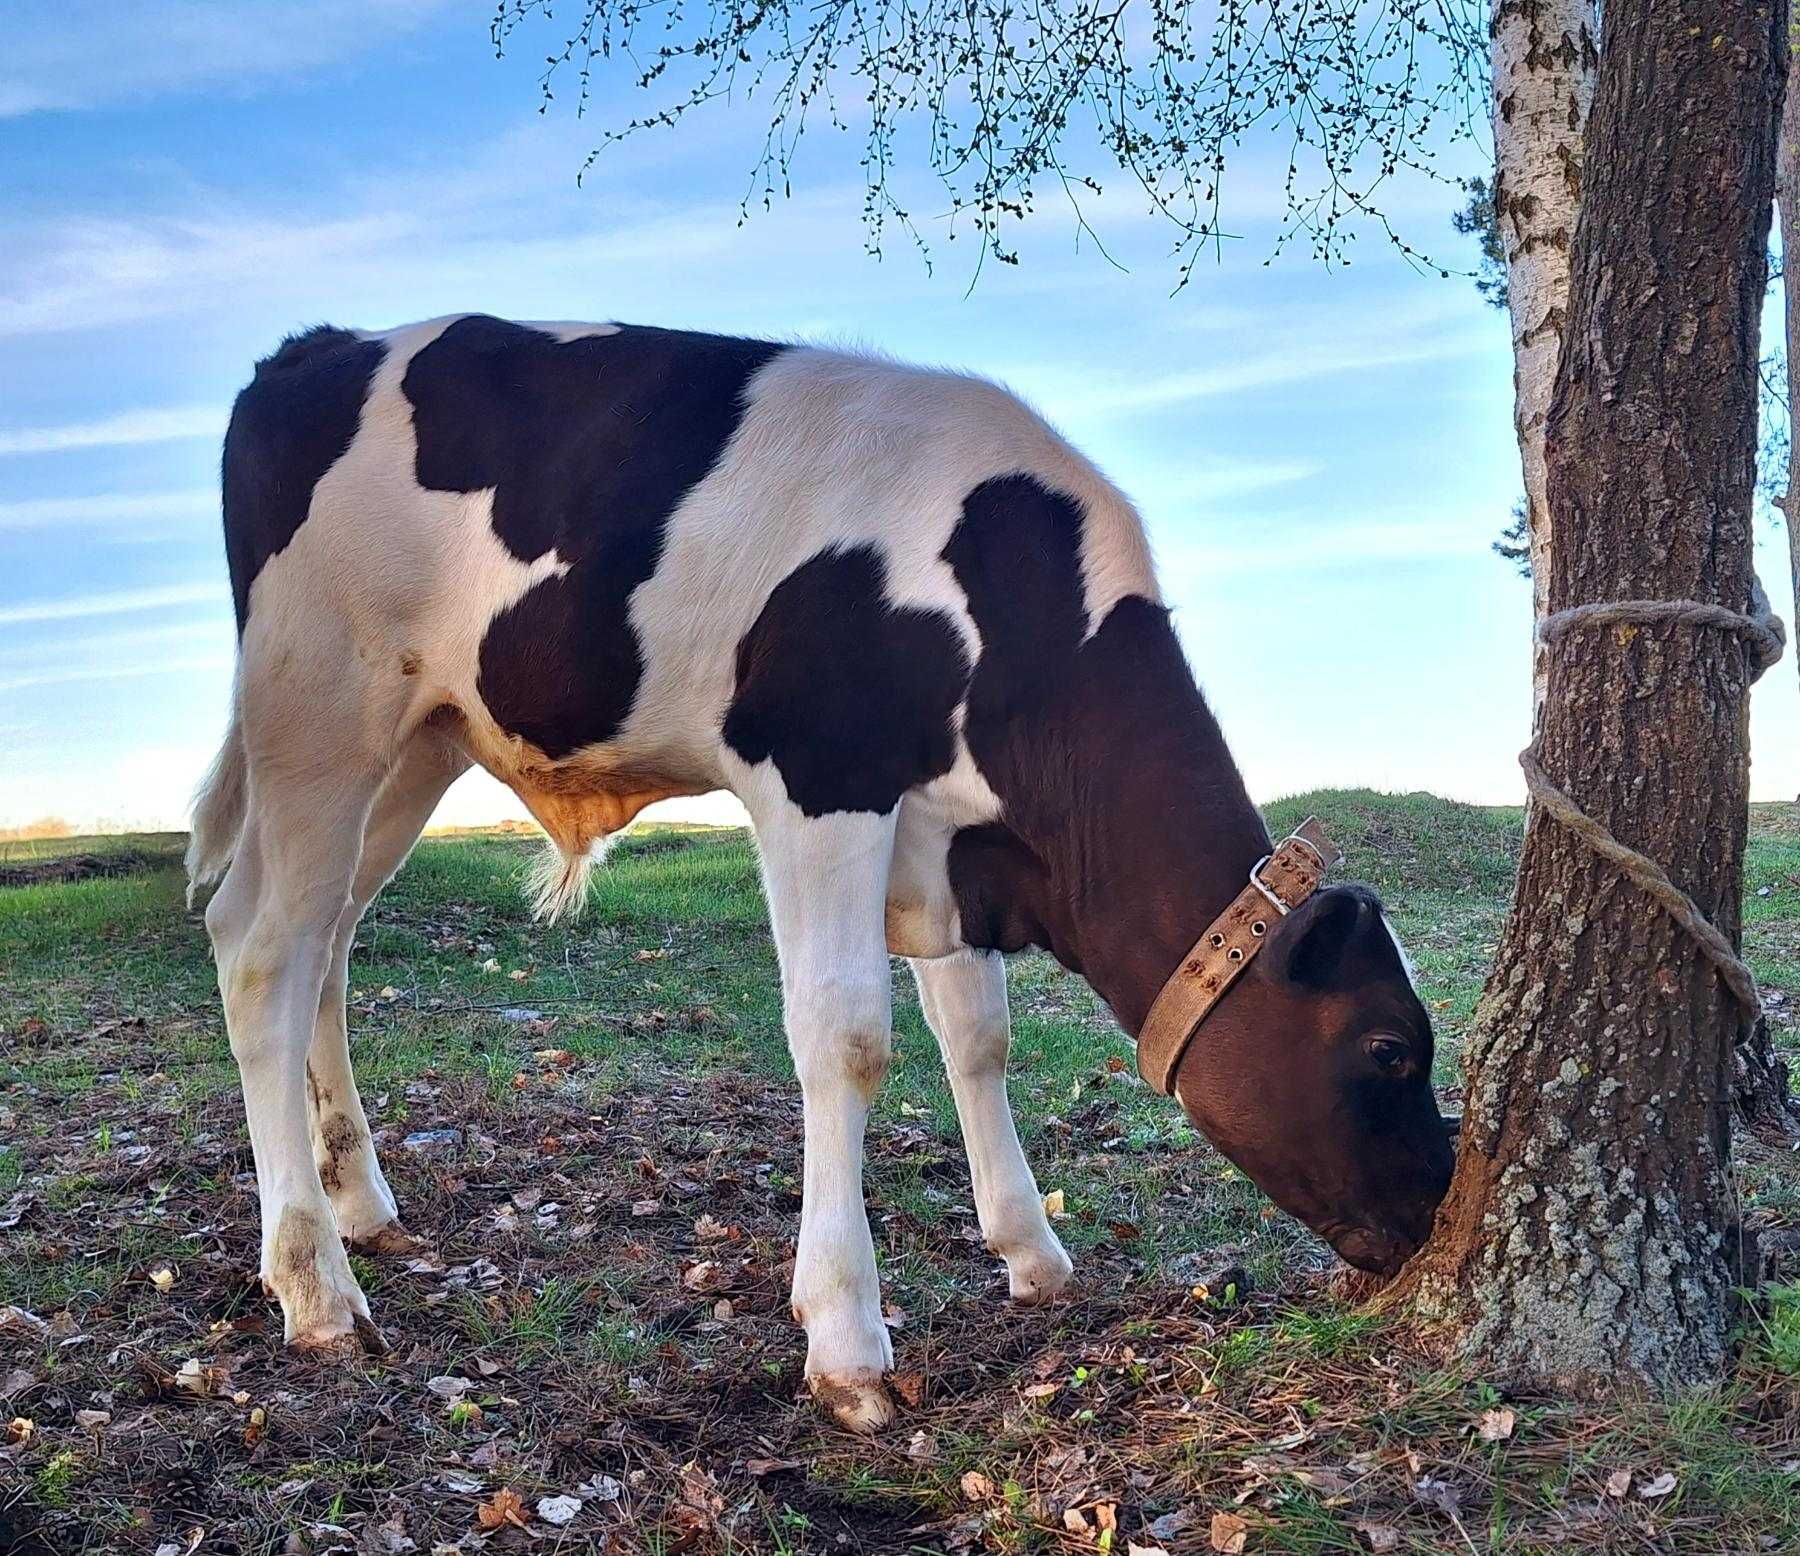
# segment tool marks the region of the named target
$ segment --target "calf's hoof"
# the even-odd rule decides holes
[[[380,1330],[366,1314],[352,1313],[348,1331],[321,1331],[298,1333],[287,1341],[288,1349],[296,1354],[331,1359],[348,1359],[359,1355],[380,1356],[388,1352],[389,1346]]]
[[[399,1220],[391,1220],[381,1225],[356,1232],[346,1238],[347,1246],[354,1251],[370,1255],[385,1256],[413,1255],[424,1251],[428,1246],[425,1240],[408,1231]]]
[[[871,1434],[886,1426],[895,1418],[895,1407],[878,1371],[871,1369],[857,1369],[836,1375],[819,1374],[810,1376],[807,1381],[814,1400],[841,1427],[859,1434]]]
[[[387,1347],[370,1316],[367,1301],[351,1271],[345,1249],[336,1231],[325,1217],[303,1206],[291,1205],[282,1211],[262,1279],[264,1290],[281,1304],[286,1344],[297,1351],[327,1354],[382,1353]]]
[[[1014,1255],[1008,1259],[1009,1291],[1012,1301],[1023,1306],[1035,1306],[1048,1303],[1068,1286],[1073,1268],[1072,1260],[1058,1242],[1048,1247]]]

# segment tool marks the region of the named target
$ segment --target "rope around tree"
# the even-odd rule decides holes
[[[1519,755],[1529,796],[1545,813],[1615,866],[1656,902],[1685,930],[1716,969],[1752,1024],[1761,1014],[1761,1001],[1753,973],[1729,940],[1654,860],[1619,841],[1550,780],[1538,762],[1535,742]],[[1674,624],[1725,629],[1745,638],[1750,650],[1752,683],[1781,657],[1786,641],[1785,627],[1774,614],[1759,581],[1755,581],[1751,612],[1690,600],[1638,600],[1594,603],[1567,608],[1544,617],[1537,628],[1537,638],[1547,646],[1580,629],[1621,624],[1660,626]]]

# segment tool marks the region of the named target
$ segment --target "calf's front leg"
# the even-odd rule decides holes
[[[940,958],[911,961],[926,1019],[939,1043],[965,1141],[980,1228],[988,1247],[1007,1262],[1011,1298],[1026,1305],[1048,1300],[1064,1288],[1073,1269],[1070,1258],[1049,1225],[1041,1197],[1019,1141],[1006,1090],[1005,1074],[1010,1038],[1004,959],[994,952],[964,951]]]
[[[893,1406],[882,1379],[893,1366],[892,1345],[880,1306],[879,1280],[862,1191],[863,1139],[868,1110],[888,1067],[891,1053],[891,978],[883,915],[895,818],[856,813],[806,818],[782,794],[752,805],[781,969],[785,1024],[803,1096],[805,1153],[801,1220],[792,1295],[794,1314],[808,1335],[805,1375],[814,1397],[842,1426],[872,1432],[893,1418]]]

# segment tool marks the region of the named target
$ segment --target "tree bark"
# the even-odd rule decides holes
[[[1434,1236],[1394,1292],[1492,1373],[1583,1393],[1714,1380],[1724,1367],[1737,1253],[1730,1154],[1733,1043],[1745,1016],[1692,938],[1538,805],[1532,809],[1511,910],[1471,1047],[1461,1154]],[[1547,490],[1556,539],[1547,580],[1552,611],[1594,601],[1690,598],[1744,610],[1750,604],[1757,348],[1787,16],[1767,0],[1718,7],[1699,0],[1609,0],[1572,257],[1571,304],[1546,436]],[[1537,755],[1548,777],[1622,842],[1659,862],[1735,944],[1747,813],[1749,651],[1743,638],[1722,629],[1666,625],[1577,630],[1552,646]]]
[[[1778,141],[1776,187],[1783,261],[1783,285],[1790,433],[1788,485],[1782,506],[1789,545],[1796,639],[1800,640],[1800,85],[1800,54],[1790,59]],[[1800,670],[1800,641],[1794,652],[1795,667]]]
[[[1583,135],[1592,101],[1599,32],[1593,0],[1493,0],[1490,24],[1495,158],[1494,199],[1496,221],[1504,251],[1515,370],[1515,426],[1522,464],[1535,620],[1546,614],[1552,529],[1546,490],[1544,430],[1554,386],[1568,304],[1570,246],[1580,201]],[[1545,690],[1546,656],[1539,646],[1533,656],[1533,728],[1540,716]]]
[[[1790,430],[1788,483],[1785,497],[1776,503],[1783,513],[1788,540],[1795,627],[1800,632],[1800,459],[1800,351],[1800,79],[1800,55],[1793,52],[1792,11],[1788,21],[1790,50],[1777,144],[1775,192],[1783,257],[1782,273]],[[1738,1117],[1763,1134],[1777,1132],[1791,1139],[1800,1129],[1800,1119],[1793,1110],[1788,1069],[1775,1050],[1768,1022],[1760,1018],[1745,1035],[1734,1052],[1734,1087]],[[1800,651],[1794,653],[1795,665],[1800,668]]]

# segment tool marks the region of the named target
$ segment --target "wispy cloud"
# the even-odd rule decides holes
[[[1220,500],[1248,495],[1309,479],[1321,473],[1323,466],[1311,461],[1199,461],[1185,467],[1181,473],[1182,488],[1204,506]]]
[[[31,634],[23,641],[0,645],[0,674],[17,674],[48,667],[50,662],[70,667],[122,659],[141,660],[215,649],[230,642],[229,616],[204,613],[150,626],[137,626],[54,635]]]
[[[189,605],[226,603],[227,595],[222,581],[109,591],[52,599],[33,600],[0,606],[0,626],[125,614]]]
[[[1076,402],[1088,415],[1113,416],[1164,409],[1191,401],[1360,372],[1376,371],[1483,352],[1492,346],[1484,332],[1465,330],[1430,337],[1379,343],[1295,346],[1196,369],[1099,386],[1079,396]]]
[[[132,410],[95,420],[56,425],[0,429],[0,455],[22,455],[136,445],[222,436],[228,413],[221,407],[197,404]]]
[[[1396,564],[1488,559],[1488,533],[1478,525],[1454,519],[1429,523],[1377,520],[1266,526],[1253,543],[1196,534],[1191,526],[1172,536],[1160,530],[1154,535],[1160,574],[1171,593],[1219,577],[1268,572],[1323,571],[1372,563]]]
[[[35,498],[0,502],[0,530],[13,530],[76,526],[216,516],[220,495],[211,488],[154,493],[103,493],[82,497]]]
[[[442,6],[443,0],[184,0],[178,5],[120,5],[109,0],[17,0],[9,9],[8,45],[0,71],[0,116],[95,107],[220,86],[239,94],[270,81],[285,79],[358,55],[410,30]]]
[[[152,664],[123,664],[48,668],[7,677],[0,674],[0,693],[42,686],[86,682],[100,682],[146,678],[170,674],[212,672],[231,668],[233,661],[229,654],[212,654],[184,658],[164,659]]]
[[[1280,319],[1261,332],[1243,331],[1255,341],[1248,351],[1207,350],[1199,365],[1128,374],[1109,362],[1084,373],[1062,361],[1016,367],[1004,376],[1025,388],[1037,402],[1058,406],[1058,420],[1107,422],[1152,413],[1202,400],[1357,374],[1374,374],[1408,366],[1494,353],[1497,337],[1484,319],[1470,324],[1467,309],[1430,305],[1347,328],[1343,317]]]

